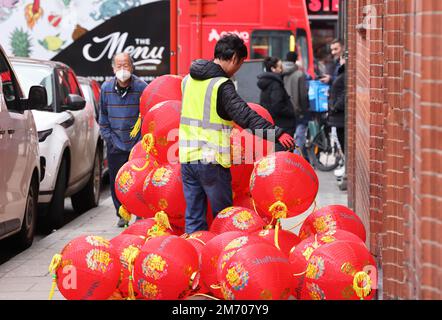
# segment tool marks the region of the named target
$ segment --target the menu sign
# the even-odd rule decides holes
[[[112,57],[117,53],[126,52],[133,58],[136,75],[149,82],[159,75],[170,73],[169,1],[159,1],[140,6],[113,17],[84,35],[54,57],[53,60],[65,62],[74,69],[77,75],[89,77],[100,82],[107,80],[113,76],[111,64]]]

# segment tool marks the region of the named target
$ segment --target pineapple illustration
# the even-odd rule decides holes
[[[28,33],[21,28],[20,29],[16,28],[15,28],[10,37],[11,43],[10,42],[12,54],[19,57],[29,57],[31,53],[31,39]]]
[[[37,41],[44,47],[48,50],[51,51],[55,52],[59,51],[65,42],[60,38],[58,34],[55,36],[48,36],[42,40]]]

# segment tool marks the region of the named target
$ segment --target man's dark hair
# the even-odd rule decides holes
[[[298,58],[298,56],[297,52],[293,51],[291,51],[286,54],[286,60],[290,62],[297,62]]]
[[[266,71],[268,72],[272,72],[271,69],[272,67],[275,68],[280,60],[280,58],[276,57],[266,57],[264,60],[264,66]]]
[[[215,47],[214,53],[214,57],[218,59],[226,61],[231,60],[236,53],[236,58],[240,60],[247,57],[248,53],[247,47],[242,39],[238,36],[230,33],[219,39]]]
[[[338,38],[334,39],[331,43],[331,45],[339,43],[341,46],[342,47],[344,47],[344,44],[342,40]]]

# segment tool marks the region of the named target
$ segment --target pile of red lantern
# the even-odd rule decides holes
[[[324,207],[311,213],[304,221],[299,236],[289,230],[282,230],[280,220],[305,213],[312,205],[317,195],[319,182],[314,169],[300,156],[287,152],[273,152],[271,144],[262,148],[262,140],[236,126],[231,135],[231,147],[241,161],[234,161],[231,169],[234,206],[224,209],[213,218],[209,202],[207,218],[208,230],[184,234],[186,205],[182,184],[181,169],[177,156],[177,145],[181,106],[181,77],[166,75],[156,79],[144,90],[140,103],[141,139],[132,150],[129,160],[120,170],[115,181],[116,195],[121,202],[120,215],[129,221],[132,214],[142,218],[126,228],[121,234],[109,241],[101,237],[90,235],[78,237],[65,246],[62,252],[54,256],[50,268],[53,275],[53,292],[56,286],[66,299],[187,299],[197,295],[208,298],[232,300],[269,299],[373,299],[376,293],[376,264],[365,244],[365,228],[359,217],[349,208],[337,205]],[[272,123],[272,118],[264,108],[255,104],[248,104],[252,109]],[[252,151],[247,150],[247,140],[252,141]],[[73,270],[76,277],[70,278],[69,270]]]

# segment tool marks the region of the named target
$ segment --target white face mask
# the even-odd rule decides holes
[[[116,75],[117,79],[123,82],[127,81],[131,76],[131,72],[127,70],[123,69],[116,71]]]

